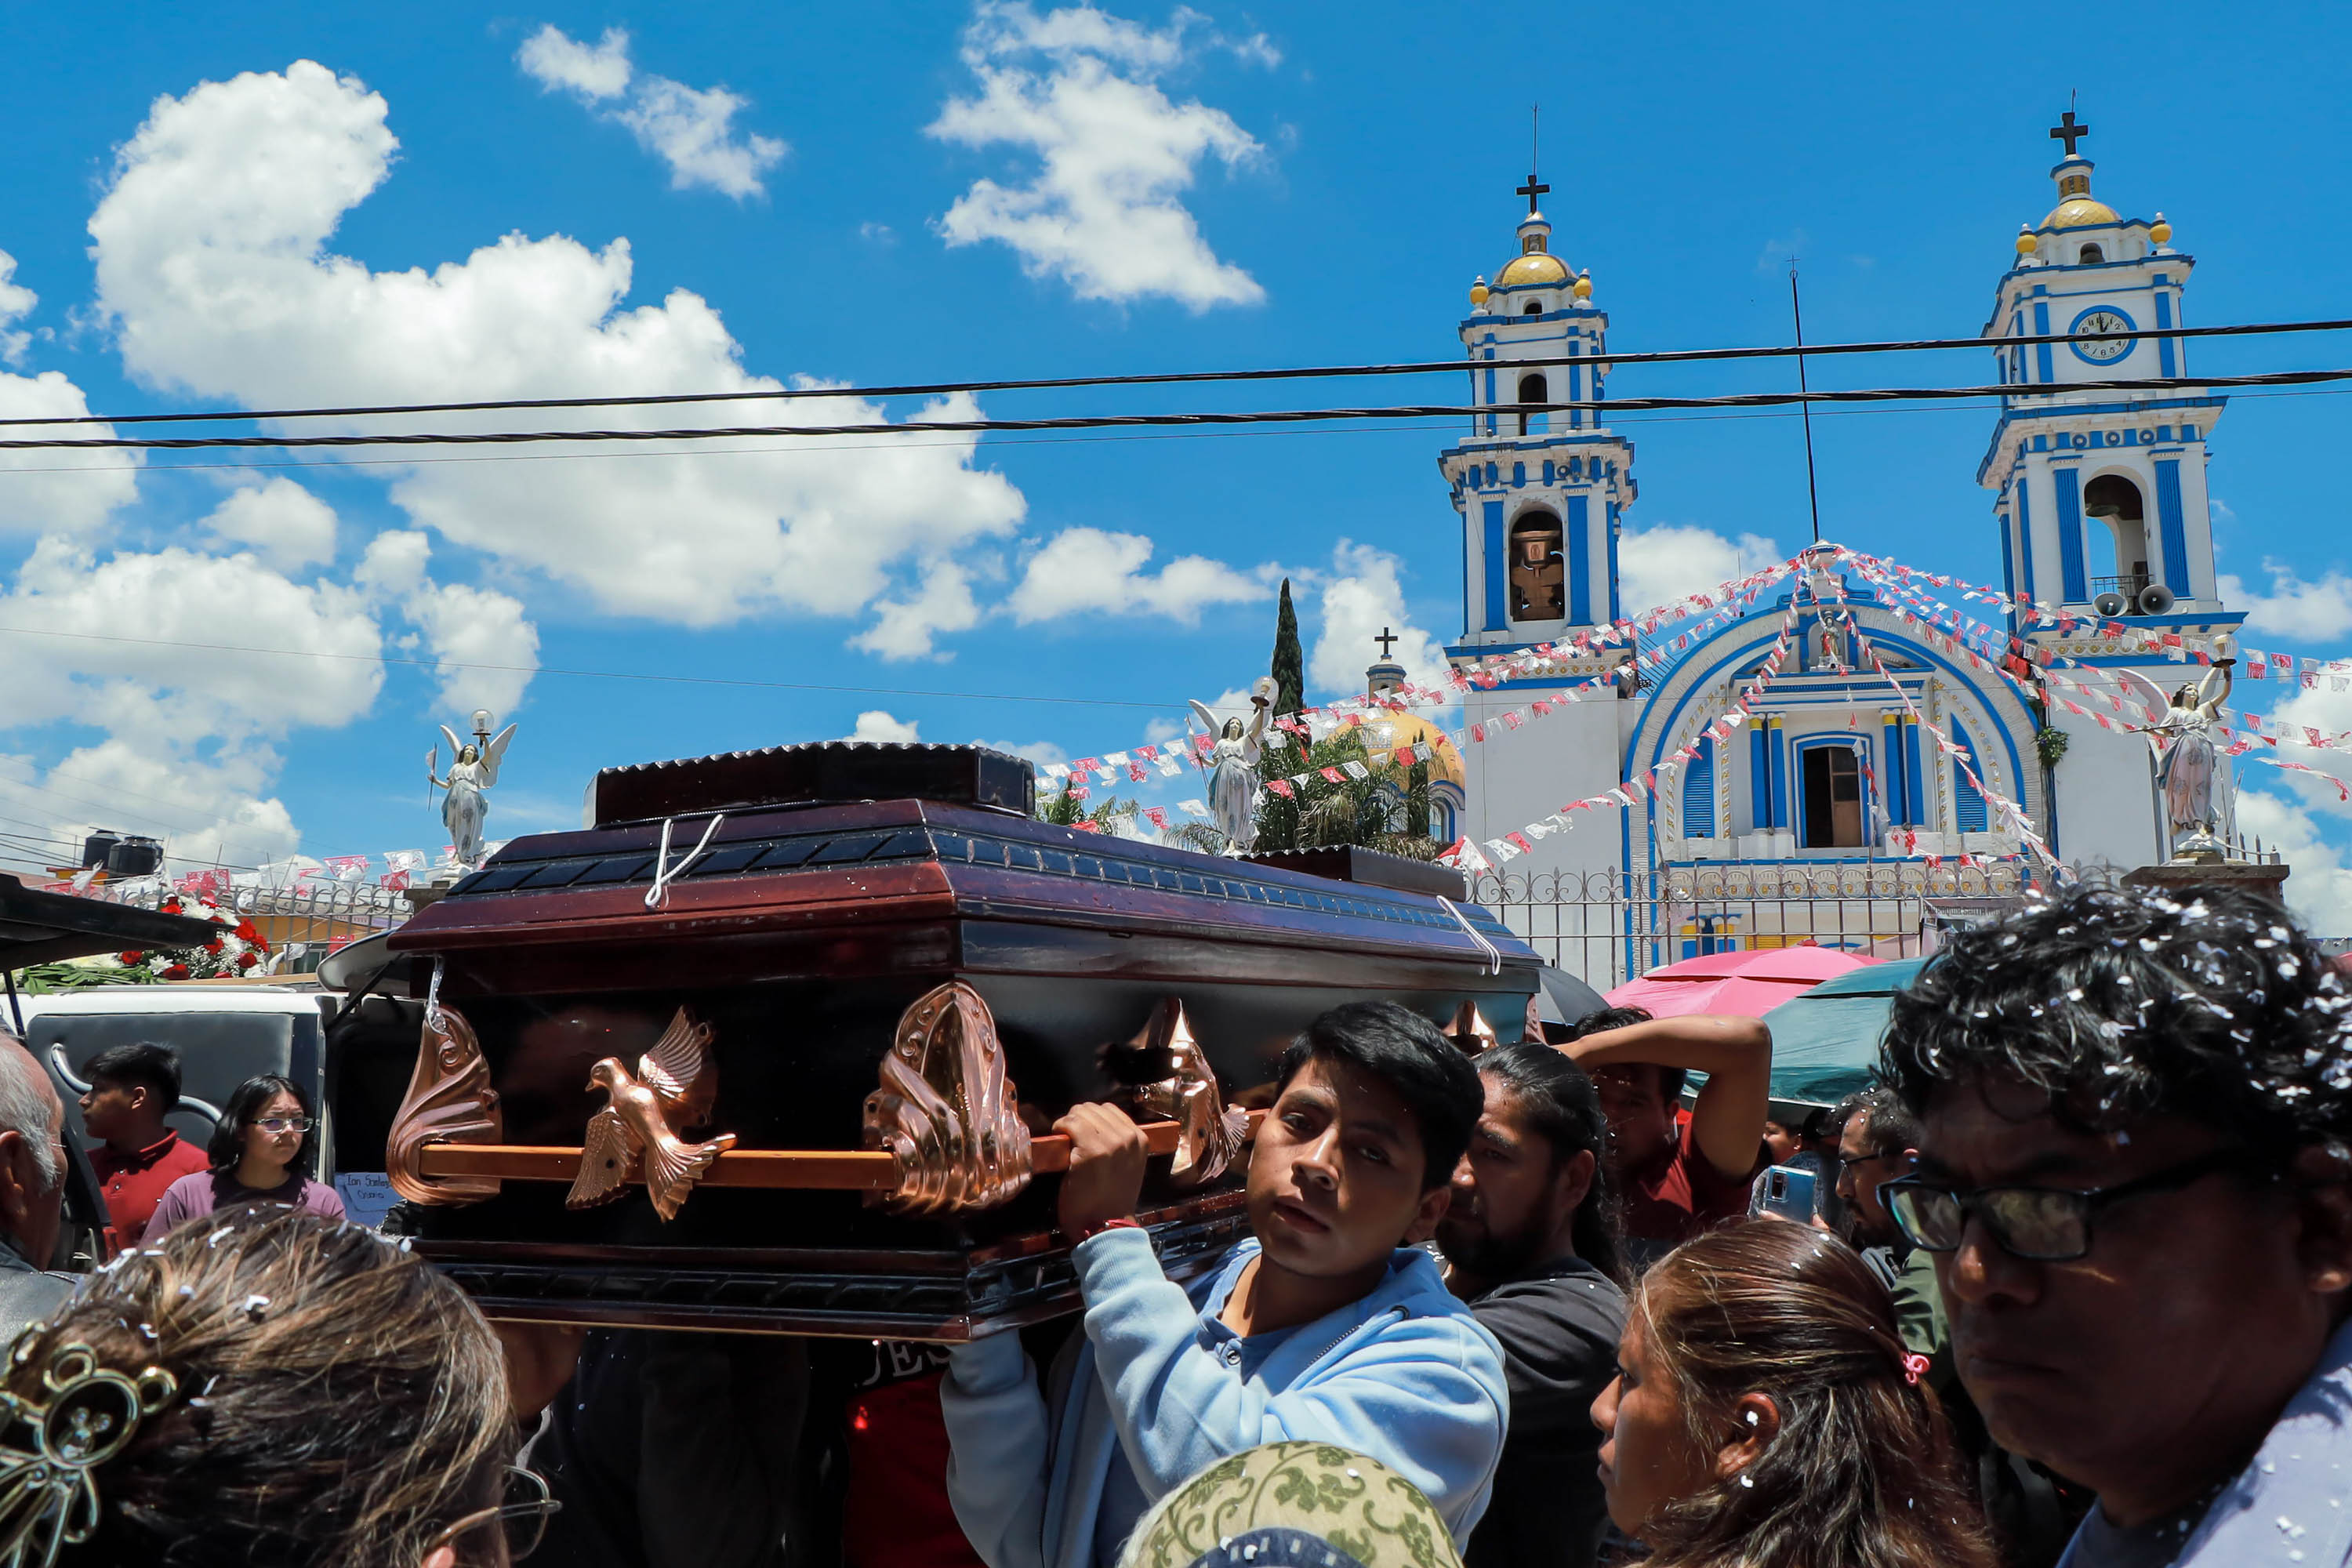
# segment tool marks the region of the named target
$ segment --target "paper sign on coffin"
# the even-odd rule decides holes
[[[393,1129],[386,1165],[404,1200],[390,1221],[497,1316],[561,1321],[955,1340],[1053,1316],[1076,1305],[1066,1247],[1052,1231],[1054,1181],[1067,1147],[1047,1130],[1072,1102],[1116,1097],[1145,1122],[1157,1153],[1144,1215],[1172,1273],[1204,1267],[1246,1230],[1239,1188],[1248,1108],[1265,1103],[1282,1048],[1311,1018],[1339,1003],[1385,996],[1436,1020],[1469,1049],[1521,1037],[1538,961],[1490,915],[1461,904],[1457,873],[1349,849],[1238,860],[1077,833],[1034,820],[1028,763],[976,748],[829,743],[612,770],[598,775],[586,829],[516,840],[390,939],[412,963],[427,1020],[406,1096],[376,1110]]]

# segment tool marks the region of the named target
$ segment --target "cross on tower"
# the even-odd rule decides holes
[[[2069,110],[2063,114],[2061,125],[2050,128],[2049,136],[2064,142],[2066,157],[2076,156],[2076,142],[2089,134],[2092,128],[2086,124],[2076,124],[2075,111]]]
[[[1528,200],[1530,216],[1538,211],[1537,199],[1540,195],[1547,194],[1552,187],[1546,184],[1538,183],[1536,173],[1531,170],[1527,183],[1516,189],[1516,193],[1527,196]]]
[[[1374,640],[1381,645],[1381,653],[1384,659],[1390,658],[1391,646],[1400,638],[1388,628],[1384,626],[1382,632]]]

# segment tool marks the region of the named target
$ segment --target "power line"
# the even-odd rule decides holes
[[[795,443],[782,446],[730,446],[685,451],[623,449],[565,452],[509,451],[461,455],[171,463],[131,462],[0,467],[0,479],[19,474],[226,472],[294,469],[349,469],[377,466],[413,468],[455,464],[664,458],[682,456],[718,457],[965,447],[961,440],[931,442]],[[1425,423],[1393,420],[1360,426],[1284,426],[1040,437],[1025,440],[1014,436],[991,441],[992,447],[1222,439],[1261,437],[1386,435],[1459,432],[1459,422]],[[1631,426],[1801,417],[1801,411],[1723,409],[1639,414],[1622,422]],[[1916,406],[1882,403],[1819,409],[1813,418],[1969,412],[1963,399]],[[2346,395],[2352,388],[2316,386],[2244,390],[2232,402],[2284,397]],[[1490,411],[1515,414],[1522,405],[1497,404]]]
[[[204,410],[177,413],[26,416],[0,419],[0,426],[108,425],[394,416],[427,414],[683,405],[715,403],[887,398],[974,393],[1456,374],[1489,363],[1486,361],[1447,360],[1111,375],[941,382],[861,387],[793,387],[720,392],[246,410]],[[2009,348],[2081,342],[2076,333],[1874,341],[1834,344],[1737,347],[1513,359],[1517,366],[1674,364],[1785,357]],[[2102,341],[2224,337],[2352,330],[2352,319],[2133,330],[2102,334]]]
[[[2019,383],[1958,387],[1903,387],[1741,394],[1700,397],[1662,397],[1457,405],[1411,405],[1305,409],[867,423],[826,426],[466,432],[152,437],[39,437],[0,440],[0,450],[290,448],[721,440],[754,437],[1183,427],[1594,412],[1767,407],[1800,405],[1988,398],[2033,399],[2093,391],[2156,392],[2298,384],[2352,380],[2352,368],[2214,377],[2137,378],[2065,383]]]

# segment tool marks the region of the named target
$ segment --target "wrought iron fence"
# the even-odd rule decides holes
[[[1660,965],[1709,953],[1812,943],[1889,957],[1918,956],[1934,950],[1941,931],[1980,923],[2013,907],[2028,887],[2027,873],[2015,862],[1937,868],[1909,861],[1826,866],[1738,866],[1679,868],[1658,871],[1489,871],[1475,878],[1472,895],[1549,962],[1603,991]]]

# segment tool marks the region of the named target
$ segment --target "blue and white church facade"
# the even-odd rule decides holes
[[[2168,854],[2147,743],[2054,708],[2045,719],[2012,682],[1942,650],[1856,572],[1843,571],[1844,604],[1887,668],[1883,677],[1803,594],[1798,647],[1730,736],[1706,733],[1756,680],[1791,609],[1792,578],[1634,679],[1622,648],[1560,655],[1524,676],[1464,693],[1465,722],[1486,724],[1486,741],[1469,746],[1461,831],[1483,844],[1655,769],[1688,746],[1697,754],[1628,810],[1576,813],[1573,830],[1548,834],[1511,872],[1667,874],[1704,867],[1807,868],[2019,854],[2020,839],[1926,728],[1968,751],[1986,790],[2018,802],[2063,860],[2130,868]],[[2237,626],[2218,595],[2205,477],[2208,446],[2225,400],[2195,387],[2116,389],[2099,383],[2189,375],[2180,338],[2117,336],[2180,327],[2191,263],[2163,220],[2125,219],[2094,197],[2070,113],[2053,211],[2020,234],[1985,327],[2007,395],[1976,478],[1990,496],[2007,588],[2079,617],[2063,633],[2045,620],[2024,636],[2102,670],[2130,669],[2168,693],[2203,671],[2098,636],[2101,619],[2196,641]],[[1591,279],[1556,253],[1531,175],[1517,257],[1475,286],[1459,333],[1473,367],[1471,431],[1439,458],[1464,537],[1464,632],[1446,650],[1457,667],[1570,639],[1649,607],[1621,602],[1618,541],[1636,495],[1633,447],[1595,410],[1530,413],[1528,403],[1602,401],[1606,333]],[[1617,679],[1515,727],[1500,717],[1613,671]],[[2045,771],[2035,739],[2046,721],[2067,734],[2063,759]],[[2000,346],[2005,338],[2063,337],[2064,342]]]

